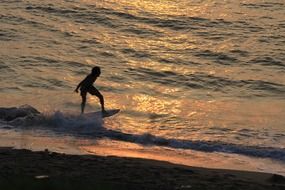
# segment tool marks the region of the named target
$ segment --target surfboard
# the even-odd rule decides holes
[[[116,114],[121,110],[119,109],[109,109],[111,110],[106,110],[107,113],[102,114],[102,112],[100,111],[95,112],[91,112],[83,114],[84,117],[92,117],[94,118],[101,117],[103,118],[110,117]]]
[[[107,113],[102,114],[102,116],[103,118],[112,116],[116,114],[121,110],[119,109],[113,109],[109,110],[106,110]]]

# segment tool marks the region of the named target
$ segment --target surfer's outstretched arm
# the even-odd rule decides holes
[[[83,83],[85,79],[81,81],[77,86],[75,90],[75,92],[79,93],[78,92],[78,90]]]

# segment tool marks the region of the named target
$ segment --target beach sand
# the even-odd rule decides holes
[[[47,150],[35,152],[29,150],[19,149],[15,149],[8,147],[2,147],[0,150],[0,190],[22,189],[39,189],[43,190],[48,189],[79,189],[83,190],[88,189],[133,189],[162,189],[166,190],[185,189],[220,189],[242,190],[249,189],[255,190],[262,189],[266,190],[273,189],[285,189],[285,178],[280,175],[252,172],[199,168],[173,164],[167,162],[135,158],[129,158],[109,156],[83,155],[70,155],[52,152]]]

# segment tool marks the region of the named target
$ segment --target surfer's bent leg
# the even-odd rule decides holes
[[[92,95],[94,95],[99,98],[101,106],[102,112],[105,112],[104,103],[104,98],[102,94],[93,86],[94,87],[90,88],[88,92]]]
[[[86,100],[87,92],[81,91],[82,102],[81,105],[81,114],[85,113],[84,112],[85,104],[86,104]]]

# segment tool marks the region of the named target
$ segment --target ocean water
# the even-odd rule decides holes
[[[2,145],[33,149],[47,148],[63,152],[112,154],[136,156],[165,160],[191,165],[271,172],[285,175],[285,2],[281,0],[246,0],[242,1],[194,0],[135,0],[131,1],[119,0],[56,0],[50,1],[28,0],[0,0],[0,141]],[[107,109],[121,109],[119,114],[103,119],[98,112],[94,117],[79,116],[81,97],[74,92],[75,87],[90,71],[93,66],[100,66],[102,73],[94,85],[104,94]],[[86,112],[96,112],[101,110],[97,97],[88,96]]]

